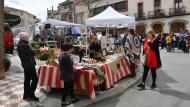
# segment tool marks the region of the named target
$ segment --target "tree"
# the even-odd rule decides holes
[[[4,41],[3,37],[4,33],[4,0],[0,0],[0,79],[6,78],[5,77],[5,70],[4,57],[5,59],[4,54]]]
[[[91,3],[95,0],[82,0],[87,7],[89,12],[89,15],[92,16],[91,9]]]
[[[82,0],[87,7],[89,12],[89,17],[91,17],[93,15],[91,9],[97,7],[98,5],[101,1],[102,0]],[[98,2],[96,6],[92,7],[92,5],[94,2]]]

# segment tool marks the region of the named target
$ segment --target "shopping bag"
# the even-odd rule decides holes
[[[141,54],[140,61],[142,65],[145,65],[146,63],[146,54]]]
[[[149,47],[148,47],[145,53],[146,54],[141,54],[140,59],[141,64],[144,65],[146,64],[146,58],[147,60],[146,56],[147,58],[147,52],[148,54]]]

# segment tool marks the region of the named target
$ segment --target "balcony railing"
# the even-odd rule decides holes
[[[186,7],[182,6],[184,7],[174,8],[170,8],[169,11],[169,15],[172,16],[181,15],[186,14]]]
[[[170,8],[169,10],[169,14],[166,14],[165,9],[161,9],[150,11],[146,12],[148,13],[143,12],[135,13],[134,15],[137,21],[138,20],[152,19],[157,18],[164,18],[176,16],[185,15],[189,15],[190,13],[186,11],[186,7],[182,6],[184,7],[176,8]]]
[[[60,12],[63,13],[70,13],[71,11],[71,9],[69,8],[65,9],[64,9]]]
[[[159,10],[148,11],[147,17],[150,18],[158,18],[165,17],[165,10],[163,9],[157,9]]]
[[[146,14],[143,12],[139,12],[141,13],[135,13],[134,15],[137,21],[138,20],[144,20],[146,18]]]

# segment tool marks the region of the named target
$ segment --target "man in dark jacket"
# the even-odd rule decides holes
[[[28,44],[28,34],[23,32],[21,33],[20,34],[20,40],[17,47],[18,54],[20,58],[22,66],[24,70],[24,93],[23,98],[24,100],[28,100],[39,101],[39,98],[36,97],[35,94],[34,95],[37,86],[38,80],[35,67],[36,63],[34,57],[35,53],[30,47]]]
[[[73,103],[77,102],[80,99],[76,99],[74,93],[74,79],[73,74],[74,76],[73,71],[73,62],[70,56],[72,47],[72,45],[68,44],[64,44],[63,49],[64,52],[60,55],[58,60],[59,60],[60,76],[60,78],[63,82],[64,80],[64,87],[62,95],[62,106],[66,106],[70,104]],[[70,102],[68,103],[67,104],[66,99],[67,97],[69,93],[71,98],[71,103]]]

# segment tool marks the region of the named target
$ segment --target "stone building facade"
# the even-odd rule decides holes
[[[186,30],[190,30],[190,4],[190,0],[128,0],[128,4],[129,10],[128,9],[129,16],[134,16],[136,19],[136,30],[138,34],[144,34],[147,28],[152,27],[155,31],[156,33],[160,33],[162,32],[167,33],[174,32],[178,33],[181,31]]]
[[[75,8],[76,22],[83,24],[85,24],[86,19],[88,19],[88,18],[98,14],[105,10],[108,6],[111,6],[116,10],[120,12],[125,15],[128,15],[128,0],[88,0],[90,1],[89,6],[87,2],[85,5],[84,1],[86,0],[74,0]]]
[[[38,22],[39,22],[39,20],[36,16],[29,13],[25,11],[13,8],[9,7],[5,7],[4,9],[6,10],[3,10],[7,13],[15,15],[20,16],[21,20],[21,23],[18,25],[13,27],[26,27],[34,24]]]
[[[75,18],[74,13],[75,15],[74,11],[75,13],[74,4],[74,0],[67,0],[63,2],[61,2],[58,6],[56,11],[55,9],[54,11],[53,6],[51,10],[47,10],[47,17],[49,20],[49,18],[61,20],[69,22],[75,22]]]

